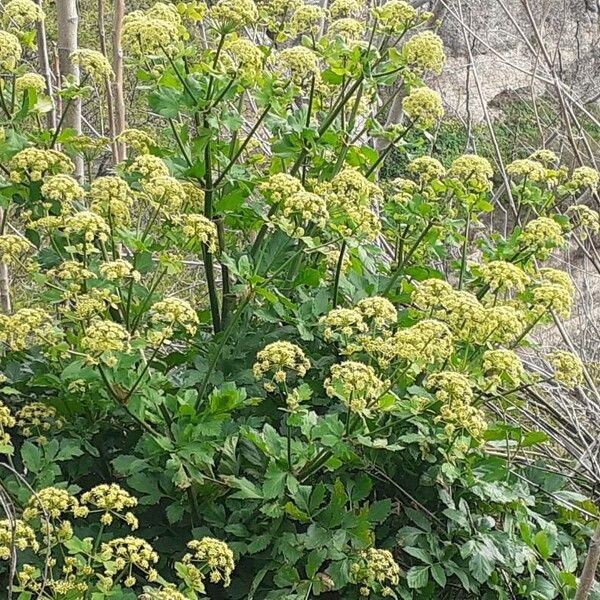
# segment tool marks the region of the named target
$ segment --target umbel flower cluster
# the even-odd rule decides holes
[[[160,577],[155,567],[160,558],[148,541],[134,536],[114,537],[101,543],[102,533],[108,531],[115,516],[132,529],[137,528],[137,519],[127,509],[137,507],[137,500],[117,484],[101,484],[77,496],[62,488],[52,487],[43,488],[31,496],[20,518],[12,522],[7,519],[0,521],[0,560],[9,561],[14,552],[21,553],[31,551],[42,560],[51,555],[47,574],[31,564],[24,564],[16,574],[20,590],[26,593],[38,593],[45,585],[56,595],[72,594],[109,593],[120,580],[126,589],[137,587],[140,576],[151,584],[161,579],[165,591],[154,590],[169,598],[168,593],[176,594],[180,593]],[[188,542],[191,553],[183,557],[181,568],[193,573],[193,590],[203,592],[207,573],[211,583],[229,586],[235,565],[233,553],[224,541],[208,537]],[[79,521],[93,519],[98,513],[102,526],[98,538],[78,538]],[[74,554],[68,550],[76,547],[80,550]]]

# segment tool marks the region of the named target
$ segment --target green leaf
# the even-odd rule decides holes
[[[562,549],[560,557],[562,565],[564,570],[570,573],[574,573],[578,567],[577,553],[575,549],[572,544]]]
[[[473,577],[480,583],[485,583],[493,572],[495,567],[495,561],[491,560],[486,554],[485,547],[479,547],[469,561],[469,569]]]
[[[265,474],[265,479],[262,488],[262,494],[265,499],[273,499],[280,496],[284,492],[286,480],[288,474],[287,470],[279,468],[276,463],[272,462],[269,465]]]
[[[42,466],[42,454],[39,448],[31,442],[25,441],[21,448],[21,457],[26,468],[33,473],[38,473]]]
[[[540,531],[535,535],[534,542],[536,547],[542,558],[546,560],[551,556],[550,543],[549,537],[545,531]]]
[[[310,579],[315,578],[314,577],[323,563],[327,555],[327,548],[318,548],[311,551],[308,556],[307,560],[306,569],[307,577]]]
[[[378,523],[384,521],[389,515],[391,511],[391,499],[387,499],[375,502],[369,507],[368,518],[370,522],[374,523]]]
[[[420,560],[428,565],[432,564],[433,560],[430,554],[425,550],[421,548],[408,546],[408,547],[403,548],[403,551],[412,556]]]
[[[227,480],[232,487],[240,490],[231,495],[230,498],[245,499],[262,499],[263,496],[259,488],[252,482],[245,478],[228,477]]]
[[[429,566],[413,566],[408,572],[406,577],[409,588],[414,589],[418,589],[422,588],[426,586],[429,580]]]
[[[447,580],[446,574],[443,568],[440,564],[436,564],[431,567],[431,572],[433,579],[437,582],[440,587],[445,588]]]

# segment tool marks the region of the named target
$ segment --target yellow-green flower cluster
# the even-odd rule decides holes
[[[240,29],[253,24],[257,21],[259,16],[257,7],[253,0],[219,0],[209,9],[209,15],[211,19],[228,29]]]
[[[283,30],[285,24],[298,7],[302,5],[302,0],[262,0],[259,5],[260,7],[260,16],[263,17],[267,30],[271,32],[278,32]]]
[[[205,199],[205,191],[193,183],[186,181],[182,181],[181,184],[185,193],[185,204],[186,208],[194,210],[203,210]]]
[[[543,164],[531,159],[519,159],[510,163],[506,168],[507,174],[513,178],[518,179],[524,179],[535,182],[541,182],[546,180],[547,176],[547,171]]]
[[[29,251],[32,246],[26,239],[14,234],[5,234],[0,236],[0,260],[10,266],[16,262],[20,262],[21,257]]]
[[[449,358],[454,351],[453,338],[451,331],[445,323],[432,319],[425,319],[410,327],[398,330],[393,338],[393,351],[397,357],[415,365],[425,365],[443,361]]]
[[[287,197],[282,201],[280,209],[270,220],[276,224],[283,230],[291,236],[299,238],[303,236],[306,230],[305,225],[310,222],[321,228],[325,227],[329,216],[325,199],[314,193],[303,191],[299,191]]]
[[[151,322],[156,325],[164,325],[169,329],[177,326],[183,329],[190,335],[195,335],[199,320],[196,312],[188,302],[182,299],[171,297],[160,301],[154,304],[151,308]]]
[[[385,550],[373,548],[369,548],[361,551],[357,561],[351,565],[350,572],[354,583],[360,586],[360,592],[361,596],[370,596],[371,592],[379,593],[383,597],[396,597],[393,588],[398,586],[400,579],[400,568],[389,550]]]
[[[170,54],[176,51],[178,47],[180,36],[178,25],[171,19],[160,18],[160,16],[147,14],[143,11],[138,10],[130,13],[124,17],[122,33],[122,44],[124,49],[135,57],[140,58],[150,55],[157,55],[164,56],[165,52]]]
[[[86,329],[85,337],[82,340],[82,347],[94,357],[101,357],[110,366],[116,365],[116,360],[113,356],[113,352],[125,352],[129,350],[129,342],[130,336],[126,329],[121,325],[112,321],[104,320],[94,320]]]
[[[307,47],[301,46],[294,46],[280,51],[275,57],[275,68],[283,76],[289,79],[296,85],[301,86],[313,77],[318,77],[320,74],[317,55]]]
[[[234,556],[233,553],[227,544],[221,540],[209,537],[205,537],[199,540],[192,540],[187,545],[191,552],[185,555],[182,560],[184,564],[195,568],[196,574],[201,582],[204,578],[204,573],[208,570],[208,576],[211,583],[215,584],[222,583],[223,587],[228,587],[231,582],[231,575],[235,568]],[[196,562],[201,567],[194,567]]]
[[[268,196],[274,204],[278,204],[294,194],[303,191],[303,187],[301,182],[298,178],[282,173],[278,173],[271,176],[259,186],[260,191]]]
[[[54,277],[60,281],[69,282],[69,291],[76,291],[80,289],[86,280],[94,278],[94,273],[88,269],[80,262],[72,260],[68,260],[48,272],[49,276]]]
[[[116,138],[118,142],[122,143],[133,149],[140,154],[149,154],[151,146],[152,147],[158,146],[158,143],[154,137],[145,131],[133,128],[126,129]]]
[[[39,491],[30,498],[26,507],[23,512],[23,518],[27,521],[41,518],[47,521],[59,519],[68,514],[71,514],[76,517],[87,517],[88,511],[85,507],[81,507],[76,497],[69,493],[67,490],[55,487],[48,487]]]
[[[25,350],[41,342],[47,341],[53,334],[52,320],[49,314],[42,309],[22,308],[9,317],[4,316],[0,321],[0,339],[5,342],[12,350],[17,351]]]
[[[146,598],[149,600],[189,600],[183,594],[175,589],[171,588],[164,588],[164,589],[154,592],[153,591],[151,596],[140,596],[140,600],[146,600]]]
[[[369,329],[364,320],[362,315],[357,309],[337,308],[332,310],[326,315],[320,318],[319,323],[324,329],[324,336],[325,340],[329,341],[334,339],[338,340],[350,337],[360,333],[364,333]]]
[[[21,183],[26,178],[32,181],[40,181],[45,173],[72,173],[74,170],[74,165],[70,158],[58,151],[54,150],[47,150],[35,148],[26,148],[12,157],[9,163],[10,178],[13,183]]]
[[[527,223],[522,233],[521,238],[522,245],[535,253],[535,256],[541,259],[545,259],[549,257],[554,248],[562,246],[565,242],[560,224],[548,217],[539,217]]]
[[[218,235],[216,225],[210,220],[203,215],[199,214],[188,214],[183,215],[181,224],[182,228],[182,232],[187,239],[193,238],[198,240],[205,245],[210,253],[216,253],[218,248]]]
[[[136,270],[130,262],[123,259],[118,259],[106,262],[100,265],[100,273],[102,276],[110,281],[115,281],[125,279],[133,279],[133,281],[139,281],[141,277],[140,273]]]
[[[487,284],[492,292],[503,290],[515,290],[519,292],[524,291],[530,280],[529,276],[517,265],[504,261],[497,260],[484,264],[479,268],[482,280]]]
[[[295,35],[304,34],[311,34],[315,35],[320,31],[321,24],[326,17],[326,11],[319,6],[306,4],[302,4],[294,13],[290,21],[290,29]]]
[[[22,50],[20,43],[17,37],[11,33],[6,31],[0,30],[0,70],[11,72],[14,71],[21,58]]]
[[[86,294],[76,295],[73,302],[63,308],[62,311],[73,316],[78,320],[88,320],[94,317],[103,316],[109,306],[115,308],[120,298],[107,289],[93,288]]]
[[[440,93],[427,87],[419,87],[414,89],[403,99],[402,104],[403,110],[415,125],[426,129],[431,127],[444,116],[444,111],[442,99]]]
[[[9,408],[0,401],[0,446],[7,446],[11,443],[11,439],[10,434],[5,430],[12,428],[16,425],[16,420],[12,414]],[[1,449],[0,453],[2,453]]]
[[[420,71],[431,71],[437,74],[442,72],[446,59],[443,42],[440,36],[429,30],[414,34],[404,45],[402,49],[402,55],[408,65]]]
[[[46,440],[45,436],[51,429],[61,429],[63,424],[61,419],[56,418],[56,409],[39,402],[31,402],[20,409],[15,415],[16,421],[16,425],[24,437],[36,437],[40,443],[44,444]]]
[[[227,42],[224,47],[225,52],[223,59],[228,69],[234,74],[251,83],[255,83],[258,79],[263,68],[264,55],[260,48],[252,41],[244,38],[239,38],[232,41]]]
[[[513,385],[518,385],[523,379],[525,375],[525,370],[521,360],[515,352],[507,349],[497,349],[484,352],[483,357],[482,366],[485,373],[486,383],[490,383],[494,386],[498,386],[507,381]]]
[[[95,179],[90,186],[89,196],[92,210],[100,215],[114,226],[127,225],[130,223],[131,219],[130,209],[133,201],[133,192],[126,181],[116,176],[106,176]]]
[[[21,520],[4,519],[0,521],[0,560],[11,560],[13,549],[14,548],[20,551],[24,551],[30,548],[36,553],[39,549],[39,544],[37,540],[33,529]]]
[[[362,22],[354,18],[347,17],[335,20],[330,25],[327,32],[328,36],[334,38],[337,36],[341,37],[344,41],[348,42],[361,39],[364,33],[365,26]]]
[[[383,297],[375,296],[377,297],[366,298],[362,299],[357,303],[356,307],[367,323],[372,323],[378,329],[389,327],[393,325],[397,322],[398,315],[395,307],[390,301]]]
[[[374,205],[382,200],[383,192],[378,186],[370,182],[356,168],[346,167],[335,176],[331,182],[323,187],[323,195],[327,198],[329,210],[333,220],[331,225],[333,229],[345,237],[352,236],[363,237],[369,240],[374,240],[380,232],[381,225],[377,216],[372,209]]]
[[[354,361],[345,361],[339,364],[332,365],[330,372],[330,377],[325,380],[324,384],[327,395],[331,397],[338,397],[352,412],[364,412],[370,408],[370,404],[378,399],[385,390],[386,384],[377,375],[373,367]]]
[[[600,232],[600,216],[597,211],[583,204],[579,204],[570,206],[567,211],[575,226],[581,229],[579,236],[583,239],[587,239],[589,233],[596,234]]]
[[[91,211],[82,211],[66,217],[64,231],[69,235],[82,236],[87,243],[90,243],[97,239],[101,241],[106,241],[110,233],[110,228],[103,217]]]
[[[176,215],[181,208],[186,199],[185,190],[178,180],[173,177],[166,175],[162,175],[146,179],[143,184],[143,189],[144,193],[154,207],[159,209],[167,215]],[[139,158],[146,158],[151,155],[143,155]]]
[[[167,166],[162,159],[156,156],[148,154],[142,154],[134,159],[127,169],[128,172],[134,174],[140,174],[143,179],[149,180],[158,177],[167,176],[170,174]]]
[[[101,554],[106,558],[105,565],[105,576],[110,577],[124,570],[125,574],[124,583],[125,587],[133,587],[136,582],[133,569],[136,568],[143,572],[150,583],[157,580],[158,574],[153,565],[157,563],[159,558],[157,554],[149,543],[142,539],[131,536],[127,536],[123,538],[115,538],[107,543],[103,543],[101,547]]]
[[[19,30],[32,25],[37,22],[44,20],[45,16],[41,7],[32,0],[9,0],[3,7],[3,21],[7,27]]]
[[[436,159],[429,156],[423,156],[411,161],[408,166],[408,171],[412,174],[417,177],[421,185],[426,184],[434,180],[443,178],[446,174],[446,168]]]
[[[74,202],[83,198],[85,194],[84,190],[74,178],[69,175],[63,174],[57,174],[45,178],[41,188],[42,196],[48,201],[60,203],[62,213],[67,213]]]
[[[32,73],[26,73],[16,78],[14,87],[16,95],[20,97],[22,95],[28,90],[34,90],[39,95],[45,93],[46,89],[46,83],[44,77],[36,73],[30,72]]]
[[[568,319],[571,313],[573,302],[573,296],[569,294],[566,288],[562,285],[554,283],[543,283],[532,290],[533,310],[537,313],[542,313],[548,310],[551,310],[563,318]]]
[[[455,159],[450,168],[448,174],[452,177],[460,181],[464,184],[478,191],[488,192],[492,189],[493,168],[487,159],[474,154],[467,154]]]
[[[264,384],[266,391],[274,391],[279,384],[285,384],[289,375],[295,374],[300,377],[304,377],[310,366],[310,362],[306,357],[302,349],[293,343],[285,341],[278,341],[269,344],[262,350],[257,353],[257,359],[253,366],[253,372],[256,379],[264,379],[267,374],[271,374],[271,380]]]
[[[600,173],[591,167],[583,166],[577,168],[574,170],[569,184],[573,189],[578,190],[589,188],[593,191],[597,190],[600,180]]]
[[[71,60],[83,70],[95,83],[99,84],[104,83],[107,79],[111,79],[114,75],[112,67],[109,61],[101,52],[94,50],[81,48],[71,54]]]
[[[532,153],[529,157],[529,159],[542,163],[546,167],[554,165],[559,162],[558,156],[552,150],[546,149],[541,149]]]
[[[577,355],[570,352],[562,351],[556,351],[548,354],[546,357],[554,369],[554,376],[557,381],[572,389],[576,387],[582,383],[584,379],[584,373],[582,361]]]
[[[415,25],[418,19],[418,11],[408,3],[403,0],[389,0],[381,6],[372,9],[372,14],[378,21],[379,27],[384,31],[391,33],[403,33],[410,28]]]
[[[81,495],[81,504],[92,506],[91,512],[98,510],[103,513],[100,518],[102,525],[108,525],[112,524],[114,516],[126,522],[133,530],[137,529],[138,525],[137,519],[128,509],[136,507],[138,503],[137,499],[124,490],[118,484],[100,484]]]
[[[427,380],[428,386],[436,390],[435,396],[442,404],[436,422],[444,422],[446,434],[451,437],[458,427],[465,429],[475,438],[480,438],[487,428],[487,424],[483,412],[472,404],[474,397],[470,382],[467,377],[459,373],[450,371],[443,371],[429,376]]]
[[[492,343],[506,344],[512,342],[521,335],[525,327],[525,318],[522,311],[510,305],[500,305],[486,308],[484,312],[485,318],[485,334],[482,340]]]
[[[365,3],[360,0],[333,0],[329,8],[330,16],[335,19],[343,17],[358,16],[362,11]]]

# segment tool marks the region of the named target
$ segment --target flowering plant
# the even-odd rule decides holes
[[[485,158],[466,154],[447,166],[422,152],[443,112],[442,96],[424,85],[425,75],[441,71],[445,56],[430,15],[398,0],[371,9],[358,0],[334,0],[327,10],[292,0],[161,3],[125,15],[121,40],[128,64],[143,89],[152,131],[134,127],[92,139],[64,126],[63,117],[81,97],[100,107],[112,90],[113,68],[103,53],[80,48],[72,57],[84,75],[53,90],[32,69],[21,28],[44,17],[30,0],[10,0],[2,10],[7,29],[0,32],[1,107],[0,168],[2,289],[0,445],[6,477],[1,496],[9,514],[0,524],[0,575],[21,598],[194,599],[211,593],[220,598],[398,597],[403,598],[573,597],[578,549],[584,547],[595,509],[578,500],[561,504],[553,492],[575,493],[563,479],[544,497],[544,464],[525,469],[515,458],[519,450],[548,441],[516,420],[513,407],[524,402],[522,391],[540,382],[518,355],[537,325],[571,314],[575,289],[568,275],[542,264],[575,237],[598,233],[598,214],[577,199],[599,184],[595,170],[559,168],[548,150],[510,165],[510,202],[518,224],[504,236],[486,234],[480,220],[493,209],[494,168]],[[583,384],[585,369],[577,357],[559,349],[548,357],[559,381],[571,387]],[[411,158],[404,179],[378,181],[380,167],[393,148]],[[384,129],[378,121],[382,111],[402,92],[402,121]],[[57,97],[63,108],[53,128],[41,127],[43,114],[57,113]],[[375,136],[385,142],[378,152],[367,142]]]

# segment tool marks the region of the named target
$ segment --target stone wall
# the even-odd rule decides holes
[[[519,94],[530,99],[532,93],[538,95],[553,87],[551,83],[552,76],[521,0],[462,0],[463,19],[474,58],[474,64],[486,104],[493,112],[503,94]],[[563,82],[567,84],[578,98],[588,100],[600,94],[600,37],[599,22],[600,0],[528,0],[552,67]],[[469,111],[475,120],[482,120],[483,112],[469,61],[463,28],[459,20],[458,0],[446,0],[447,9],[440,32],[446,44],[448,61],[444,74],[432,85],[437,85],[444,94],[449,110],[465,117]]]

